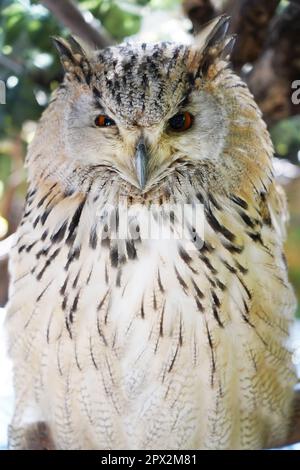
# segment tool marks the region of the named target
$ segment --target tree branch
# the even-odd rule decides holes
[[[69,28],[71,32],[79,37],[89,45],[95,48],[101,49],[110,45],[112,41],[105,35],[100,33],[99,31],[90,24],[86,22],[83,15],[75,3],[71,0],[41,0],[41,3],[45,5],[63,25]]]
[[[240,0],[237,5],[237,1],[228,3],[226,14],[227,12],[231,17],[231,32],[237,34],[237,40],[231,58],[232,64],[236,70],[240,70],[245,63],[252,63],[256,61],[262,52],[268,35],[269,26],[279,4],[280,0]]]
[[[4,55],[0,54],[0,65],[8,69],[17,75],[21,75],[24,71],[24,66],[18,62]]]
[[[200,31],[202,25],[206,23],[215,17],[218,13],[215,7],[210,0],[183,0],[183,5],[182,3],[183,10],[186,16],[191,20],[193,27],[193,33],[196,34]]]

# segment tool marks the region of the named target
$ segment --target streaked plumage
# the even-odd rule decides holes
[[[164,43],[153,45],[128,44],[110,48],[87,57],[78,45],[58,42],[66,72],[65,79],[42,118],[27,158],[29,186],[25,210],[11,258],[12,279],[7,322],[10,353],[14,363],[16,402],[10,433],[12,448],[37,447],[115,449],[196,449],[259,448],[273,444],[285,437],[288,429],[292,392],[295,376],[286,342],[295,302],[287,277],[283,246],[287,213],[284,194],[274,181],[272,173],[272,145],[259,111],[244,83],[228,69],[225,59],[232,41],[226,37],[226,19],[222,18],[208,27],[193,47]],[[144,240],[145,209],[154,205],[161,211],[168,210],[168,204],[203,204],[205,214],[204,245],[198,250],[196,233],[194,249],[187,249],[181,240]],[[149,152],[146,186],[142,191],[139,186],[133,158],[142,133]],[[140,229],[135,237],[116,241],[111,220],[117,215],[119,225],[124,221],[123,204],[132,210],[130,224]],[[166,123],[181,110],[188,110],[194,117],[193,127],[184,133],[170,132]],[[92,123],[99,112],[109,115],[118,126],[99,130]],[[175,233],[178,228],[176,215],[170,219]],[[36,436],[36,428],[43,431],[42,444]],[[185,221],[192,231],[192,220]]]

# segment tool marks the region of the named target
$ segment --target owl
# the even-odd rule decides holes
[[[246,85],[229,69],[228,58],[234,41],[227,33],[229,18],[219,16],[202,31],[193,45],[128,43],[88,53],[74,40],[54,39],[66,74],[42,117],[26,158],[29,184],[24,213],[11,254],[11,284],[6,323],[9,353],[13,363],[15,396],[14,414],[9,430],[11,449],[256,449],[275,445],[286,438],[289,426],[295,375],[287,342],[296,301],[288,279],[283,247],[287,210],[283,190],[275,184],[272,169],[272,144],[261,114]]]

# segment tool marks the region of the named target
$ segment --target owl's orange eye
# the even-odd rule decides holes
[[[169,120],[169,124],[172,129],[173,130],[181,132],[187,130],[192,126],[193,122],[193,115],[187,111],[185,111],[185,112],[177,114],[174,116]]]
[[[114,120],[105,115],[100,115],[96,117],[95,121],[95,125],[98,127],[107,127],[114,126],[116,125]]]

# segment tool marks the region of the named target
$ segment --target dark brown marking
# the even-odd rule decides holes
[[[69,319],[69,317],[66,317],[65,320],[65,325],[69,335],[69,336],[72,341],[73,337],[71,325]]]
[[[63,285],[60,290],[60,294],[63,296],[65,293],[69,277],[67,276],[65,280]]]
[[[89,239],[89,245],[92,249],[96,249],[98,240],[97,233],[97,226],[94,226],[91,231]]]
[[[238,270],[239,270],[241,274],[246,275],[248,273],[248,269],[243,266],[236,260],[234,260],[236,266]]]
[[[246,311],[247,315],[249,315],[249,307],[245,300],[243,298],[243,303],[245,311]]]
[[[37,208],[40,208],[49,196],[54,188],[57,186],[57,183],[54,183],[50,188],[46,194],[41,198],[37,205]]]
[[[162,285],[160,273],[159,268],[158,270],[158,285],[161,292],[163,293],[165,292],[164,289],[163,285]]]
[[[25,219],[31,214],[32,210],[33,209],[30,209],[26,211],[23,216],[23,219]]]
[[[53,281],[52,279],[39,295],[36,300],[36,302],[39,302],[47,290],[52,283]]]
[[[264,246],[263,239],[262,241],[261,234],[257,232],[256,233],[252,233],[247,231],[246,234],[247,232],[247,234],[253,241],[258,243],[262,245],[263,246]]]
[[[263,223],[269,227],[272,227],[272,221],[270,211],[265,197],[266,196],[262,197],[260,205],[260,212],[262,219]]]
[[[153,291],[153,309],[156,310],[157,310],[157,301],[155,291]]]
[[[44,241],[45,241],[46,237],[47,239],[48,234],[48,230],[46,229],[43,233],[41,237],[41,240]]]
[[[164,320],[165,306],[165,302],[164,302],[161,312],[160,320],[159,333],[160,337],[163,337],[163,324]]]
[[[46,270],[50,265],[55,258],[56,258],[60,251],[60,248],[57,248],[46,262],[43,268],[37,275],[37,280],[41,280],[42,277]]]
[[[234,195],[231,195],[230,198],[234,203],[247,210],[248,209],[248,205],[246,201],[239,197]]]
[[[175,265],[174,267],[176,275],[177,278],[180,284],[183,288],[184,292],[187,294],[188,287],[187,285],[179,273]]]
[[[209,200],[213,205],[214,205],[217,210],[222,210],[221,206],[220,205],[216,200],[214,196],[213,197],[212,193],[210,193],[208,194]]]
[[[68,300],[68,298],[66,294],[63,299],[61,307],[63,311],[66,309]]]
[[[174,366],[175,362],[178,352],[179,347],[178,344],[174,355],[172,359],[171,363],[169,367],[168,372],[169,373],[171,372]]]
[[[84,200],[80,203],[75,212],[72,218],[71,222],[69,226],[68,232],[68,236],[66,240],[67,244],[69,244],[73,243],[74,239],[75,230],[77,229],[81,216],[84,206],[86,202],[86,198],[84,198]]]
[[[96,370],[98,370],[98,366],[95,360],[94,353],[93,355],[92,342],[91,337],[90,335],[89,341],[90,351],[90,355],[94,366]]]
[[[95,87],[93,87],[93,93],[97,99],[101,99],[102,95],[100,91]]]
[[[37,225],[40,220],[40,216],[37,216],[33,223],[33,228],[36,228]]]
[[[116,285],[117,287],[121,287],[122,270],[123,269],[119,268],[117,273],[116,280]]]
[[[212,212],[210,208],[206,208],[205,211],[207,220],[210,225],[216,232],[220,233],[227,239],[232,242],[235,240],[235,235],[223,225],[221,225]]]
[[[108,344],[103,332],[102,331],[100,325],[100,321],[98,315],[97,318],[97,330],[99,335],[103,342],[106,347]]]
[[[80,247],[76,247],[74,250],[69,252],[68,256],[68,260],[65,266],[65,270],[67,271],[68,270],[70,265],[74,260],[79,259],[80,253]]]
[[[142,298],[140,310],[141,318],[144,319],[145,317],[144,302],[144,298]]]
[[[82,369],[79,362],[76,344],[76,343],[75,341],[74,347],[75,357],[76,365],[79,371],[83,370]]]
[[[126,243],[126,247],[128,258],[132,260],[137,258],[137,254],[136,250],[133,240],[127,240]]]
[[[80,268],[74,280],[72,286],[74,290],[77,286],[80,275]]]
[[[212,371],[211,376],[211,387],[213,387],[214,383],[214,376],[216,369],[216,365],[214,352],[214,348],[212,339],[208,326],[208,325],[206,322],[206,326],[208,342],[210,348],[211,354]]]
[[[199,191],[196,195],[197,200],[198,199],[201,204],[204,204],[204,197]]]
[[[183,344],[182,326],[182,319],[180,314],[179,334],[179,346],[181,347]]]
[[[284,252],[282,252],[282,258],[284,265],[286,269],[288,268],[286,256]]]
[[[105,294],[99,303],[97,307],[97,311],[100,311],[102,308],[108,295],[109,291],[108,289]]]
[[[227,260],[222,259],[221,260],[225,266],[231,273],[236,274],[237,272],[237,270],[226,261]]]
[[[181,245],[179,248],[179,254],[183,261],[188,265],[192,262],[192,258],[191,257],[187,252]]]
[[[57,231],[56,233],[51,236],[51,240],[53,243],[57,243],[63,240],[63,239],[65,235],[68,223],[68,221],[66,220]]]
[[[212,274],[216,275],[218,272],[212,265],[210,262],[209,258],[204,255],[200,254],[199,256],[200,258],[205,264],[211,272]]]
[[[226,250],[227,249],[230,253],[234,253],[241,254],[243,252],[244,248],[244,246],[240,246],[235,244],[233,244],[227,241],[222,241],[222,244]]]
[[[218,309],[216,305],[213,305],[212,308],[213,311],[213,315],[218,324],[221,328],[224,328],[224,324],[222,322],[220,318]]]
[[[214,251],[214,247],[209,243],[210,242],[204,241],[200,251],[203,253],[208,252],[210,253]]]
[[[242,219],[245,223],[245,224],[251,228],[254,228],[256,224],[255,223],[249,216],[249,215],[242,211],[239,211],[239,214]]]
[[[200,312],[204,312],[204,308],[198,297],[194,297],[195,299],[196,304],[198,309]]]
[[[70,321],[72,324],[74,319],[74,314],[77,310],[78,309],[78,305],[80,294],[80,290],[75,297],[75,298],[72,305],[70,312],[70,317],[69,315]]]
[[[34,242],[28,246],[26,248],[26,252],[29,253],[32,249],[38,242],[39,241],[36,241]]]
[[[51,210],[50,208],[46,210],[45,210],[41,217],[41,224],[44,225],[46,221],[50,214]]]
[[[223,283],[218,279],[216,279],[217,286],[223,291],[227,290],[226,289],[226,287],[224,283]]]
[[[196,292],[198,297],[201,299],[205,298],[204,297],[204,295],[195,282],[193,278],[192,280],[192,284]]]
[[[41,256],[47,256],[51,248],[51,245],[50,245],[46,248],[44,248],[37,252],[36,255],[36,259],[40,259]]]
[[[113,267],[117,267],[118,265],[118,248],[117,246],[113,246],[110,251],[110,256],[111,266]]]
[[[217,307],[219,308],[221,304],[219,299],[215,292],[212,289],[211,293],[214,303],[216,306]]]
[[[216,283],[210,276],[206,275],[207,278],[212,287],[216,288],[217,287]]]

